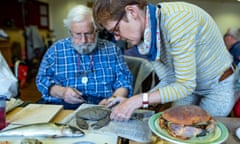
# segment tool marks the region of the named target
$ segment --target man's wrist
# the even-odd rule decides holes
[[[52,96],[59,98],[64,99],[64,94],[65,96],[64,92],[65,94],[66,87],[63,87],[59,85],[52,85],[49,89],[49,94]]]
[[[53,84],[49,86],[48,90],[48,94],[50,97],[52,93],[51,92],[53,86],[56,86]]]

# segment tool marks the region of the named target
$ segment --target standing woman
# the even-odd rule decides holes
[[[136,109],[142,107],[146,107],[150,104],[173,102],[173,106],[180,105],[189,105],[191,104],[198,105],[207,111],[213,116],[227,116],[231,111],[235,102],[234,91],[235,77],[237,73],[231,56],[226,48],[221,34],[214,20],[202,9],[195,5],[183,2],[164,2],[160,3],[155,6],[149,3],[145,0],[96,0],[94,4],[93,11],[94,18],[98,26],[104,28],[115,35],[115,39],[125,40],[136,46],[139,53],[146,56],[148,60],[157,64],[156,70],[160,72],[163,70],[168,72],[162,77],[157,89],[150,92],[133,96],[128,99],[122,100],[120,104],[112,110],[111,118],[117,120],[127,120]]]

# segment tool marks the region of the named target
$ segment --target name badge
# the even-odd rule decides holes
[[[82,78],[82,82],[83,84],[87,84],[88,80],[89,79],[85,76],[83,77]]]

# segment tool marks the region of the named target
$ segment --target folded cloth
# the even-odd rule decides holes
[[[6,101],[6,112],[8,112],[19,106],[25,102],[20,99],[12,98],[11,99]]]

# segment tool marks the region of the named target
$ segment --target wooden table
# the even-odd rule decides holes
[[[240,140],[236,137],[235,133],[236,129],[240,127],[240,118],[226,117],[218,117],[214,118],[216,119],[223,123],[227,127],[229,132],[229,136],[226,142],[223,143],[225,144],[239,144],[240,142]]]
[[[67,143],[71,143],[83,141],[91,141],[95,143],[99,143],[98,142],[103,144],[104,143],[114,144],[118,143],[118,139],[117,135],[113,134],[103,133],[85,133],[87,134],[82,137],[66,137],[60,138],[42,137],[35,137],[44,143],[49,144]],[[70,110],[60,110],[50,122],[60,122],[66,117],[74,111]],[[10,139],[7,137],[1,137],[0,139],[0,143],[8,141],[9,142],[12,144],[19,144],[23,138],[24,137],[13,137]],[[15,117],[19,115],[19,112],[24,108],[17,108],[7,113],[7,121],[14,120],[15,120]],[[29,115],[28,113],[27,117],[31,116],[31,114]],[[44,106],[45,105],[41,106],[44,107]],[[33,121],[28,121],[31,122]],[[34,115],[33,117],[35,117]],[[14,126],[14,123],[13,124]]]
[[[214,119],[218,120],[224,124],[228,128],[229,132],[229,136],[226,142],[223,143],[225,144],[239,144],[240,142],[240,140],[235,136],[235,132],[236,128],[240,127],[240,118],[224,117],[217,117]],[[59,122],[64,118],[66,117],[74,111],[70,110],[61,110],[52,120],[52,122]],[[153,141],[152,144],[171,144],[167,142],[158,138],[155,136],[152,137]],[[16,113],[22,109],[23,108],[17,108],[7,114],[7,119],[9,119]],[[139,144],[139,143],[131,141],[128,142],[131,144]],[[119,140],[119,144],[121,143],[121,140]]]
[[[71,110],[62,110],[50,121],[53,122],[59,122],[69,115],[73,112],[75,111]],[[7,116],[6,119],[8,120],[12,118],[16,113],[23,109],[22,107],[19,107],[13,110],[8,113],[7,112]],[[120,138],[119,138],[118,143],[119,144],[124,143],[126,142],[121,142],[125,140]],[[132,141],[129,141],[130,144],[140,144]]]
[[[64,118],[66,117],[74,111],[70,110],[61,110],[52,120],[51,122],[59,122]],[[8,120],[15,114],[21,110],[22,110],[22,107],[19,107],[15,109],[14,110],[9,112],[8,114],[7,112],[7,116],[6,119]]]

